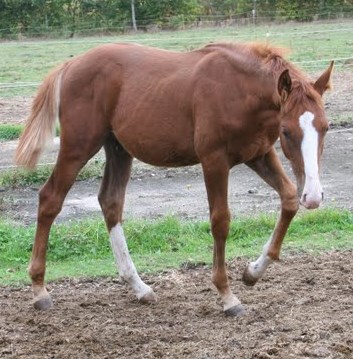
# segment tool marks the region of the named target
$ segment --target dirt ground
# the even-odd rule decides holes
[[[145,306],[137,302],[130,291],[117,278],[69,280],[49,284],[55,308],[45,313],[35,311],[31,305],[32,294],[29,287],[0,287],[0,358],[184,358],[207,359],[230,358],[353,358],[353,274],[353,251],[325,253],[319,256],[306,255],[287,257],[269,269],[264,278],[253,288],[246,287],[239,281],[247,260],[239,257],[228,263],[233,289],[248,308],[248,316],[238,319],[224,317],[220,302],[210,281],[211,269],[204,265],[193,266],[186,264],[181,269],[143,278],[154,288],[160,299],[157,304]],[[199,166],[181,169],[158,169],[146,166],[136,161],[128,189],[124,218],[154,218],[168,214],[191,219],[207,219],[208,211],[205,190]],[[322,182],[325,192],[325,206],[353,209],[353,127],[338,127],[328,132],[322,167]],[[279,205],[277,195],[245,166],[238,166],[231,172],[229,201],[233,215],[278,211]],[[0,216],[24,223],[34,223],[36,215],[38,186],[17,189],[0,188]],[[68,197],[58,221],[100,214],[96,196],[100,180],[76,182]],[[327,96],[326,105],[329,117],[335,119],[352,115],[353,101],[351,95],[353,91],[352,72],[347,71],[335,74],[336,90]],[[30,105],[30,98],[0,99],[0,122],[23,122]],[[0,171],[11,166],[16,142],[0,143]],[[54,145],[42,158],[43,163],[54,162],[58,146]],[[286,169],[291,173],[286,161]]]
[[[0,289],[0,358],[78,358],[151,358],[236,359],[245,358],[258,359],[279,358],[283,359],[314,358],[353,358],[353,275],[353,251],[327,253],[317,257],[309,255],[288,257],[270,268],[263,279],[253,288],[246,287],[240,282],[241,272],[245,265],[245,259],[235,259],[228,264],[234,289],[248,309],[249,314],[242,318],[231,318],[223,316],[221,304],[210,282],[210,268],[202,265],[195,267],[186,265],[180,269],[145,278],[159,296],[159,302],[152,305],[142,305],[135,300],[133,295],[119,280],[110,278],[97,280],[70,280],[52,283],[49,288],[54,299],[54,309],[46,312],[35,311],[30,304],[32,294],[29,288],[14,288],[6,287]]]

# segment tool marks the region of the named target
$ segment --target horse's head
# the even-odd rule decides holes
[[[282,148],[285,155],[289,160],[297,180],[298,192],[301,204],[309,209],[318,208],[323,199],[323,192],[319,178],[319,173],[320,161],[323,150],[324,138],[329,126],[325,115],[322,97],[323,93],[330,87],[330,78],[333,67],[333,61],[329,67],[318,79],[315,83],[296,79],[292,82],[290,72],[286,69],[280,76],[278,82],[278,91],[281,98],[281,118],[280,139]]]

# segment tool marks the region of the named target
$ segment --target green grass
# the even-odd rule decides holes
[[[140,220],[129,220],[125,222],[124,227],[133,260],[140,271],[152,273],[179,266],[186,262],[191,263],[211,263],[213,242],[208,222],[199,222],[183,221],[173,217],[166,217],[156,221]],[[67,277],[92,276],[109,276],[117,274],[111,252],[108,235],[102,220],[92,219],[53,226],[48,248],[47,280],[52,280]],[[353,249],[353,213],[349,211],[330,209],[302,213],[293,222],[285,239],[284,253],[305,252],[315,253],[335,249]],[[17,224],[0,221],[0,284],[18,284],[28,281],[26,269],[31,252],[35,228],[21,226]],[[275,217],[263,215],[255,218],[239,218],[232,221],[227,247],[227,259],[238,256],[257,257],[272,231],[275,223]]]
[[[4,141],[13,140],[19,138],[20,135],[22,131],[23,127],[22,125],[14,124],[0,124],[0,142]]]
[[[35,185],[42,185],[49,177],[52,172],[54,165],[44,165],[40,166],[33,170],[28,170],[20,168],[11,169],[0,172],[0,186],[6,188],[10,187],[13,188],[24,186]],[[97,178],[101,178],[103,174],[104,161],[94,159],[89,162],[80,172],[76,180],[84,180]]]
[[[29,41],[18,42],[12,41],[0,43],[0,50],[1,54],[0,61],[0,83],[40,83],[49,69],[100,44],[105,43],[126,41],[139,43],[171,50],[184,51],[199,47],[206,43],[214,41],[269,41],[273,43],[291,48],[293,51],[290,57],[292,61],[300,62],[302,67],[310,72],[324,69],[327,65],[329,59],[353,57],[353,31],[352,20],[321,23],[302,23],[274,24],[254,26],[238,26],[234,27],[193,29],[172,32],[168,31],[153,33],[142,33],[113,36],[78,38],[69,40]],[[34,93],[36,86],[30,87],[8,88],[0,89],[0,96],[30,95]],[[344,60],[337,60],[336,69],[343,65]]]
[[[24,125],[20,124],[1,124],[0,122],[0,142],[1,142],[18,139],[23,131]],[[60,127],[58,124],[55,129],[55,135],[58,136],[60,135]]]

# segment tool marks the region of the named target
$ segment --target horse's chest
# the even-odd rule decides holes
[[[263,133],[251,136],[237,136],[233,137],[229,144],[228,152],[231,157],[231,161],[234,165],[247,162],[264,155],[268,152],[275,142],[277,137],[276,134],[272,135],[265,132]]]

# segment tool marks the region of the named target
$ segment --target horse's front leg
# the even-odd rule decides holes
[[[226,270],[225,259],[225,252],[226,240],[229,232],[230,214],[227,201],[228,183],[229,167],[225,158],[220,154],[215,154],[203,160],[202,164],[207,192],[210,210],[211,229],[214,240],[213,267],[212,281],[216,287],[220,295],[223,302],[225,315],[240,316],[245,314],[245,310],[238,299],[231,291]]]
[[[290,223],[298,210],[299,204],[296,186],[291,181],[286,174],[274,148],[272,148],[265,156],[247,163],[248,166],[252,169],[272,187],[278,192],[281,200],[281,210],[280,215],[274,230],[270,238],[263,248],[263,252],[256,261],[249,263],[248,267],[244,270],[243,279],[244,283],[248,285],[254,285],[263,275],[267,268],[273,261],[278,260],[283,239],[286,233]]]

